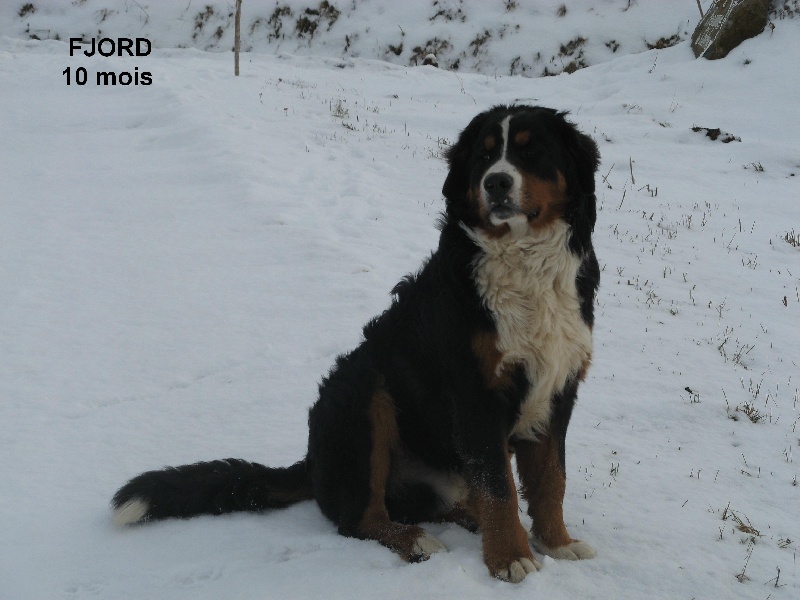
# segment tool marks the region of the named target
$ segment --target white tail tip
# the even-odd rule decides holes
[[[121,506],[114,510],[113,519],[114,524],[118,526],[123,526],[133,524],[142,521],[148,512],[149,504],[145,501],[139,498],[135,498],[126,502]]]

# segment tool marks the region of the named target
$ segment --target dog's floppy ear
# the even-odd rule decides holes
[[[588,194],[594,194],[595,190],[595,174],[599,166],[600,158],[599,150],[594,140],[587,135],[577,130],[574,126],[570,125],[573,135],[572,139],[568,147],[568,151],[575,163],[576,167],[578,182],[581,189],[581,193]]]
[[[470,180],[470,172],[469,165],[473,149],[478,135],[485,124],[491,111],[487,111],[476,116],[461,133],[457,141],[444,152],[444,156],[448,163],[449,171],[442,188],[442,193],[446,200],[448,214],[455,217],[460,212],[458,207],[465,203]]]
[[[596,216],[595,177],[601,159],[597,145],[592,138],[581,132],[571,123],[564,119],[564,137],[572,171],[567,185],[571,187],[570,193],[573,197],[573,207],[570,217],[571,225],[573,230],[571,244],[578,250],[582,252],[589,248],[591,243],[590,237],[595,225]]]
[[[592,138],[582,132],[572,123],[566,119],[568,113],[553,111],[558,121],[557,129],[566,149],[571,169],[569,185],[573,188],[569,191],[576,197],[585,194],[594,194],[595,188],[595,174],[599,166],[600,156],[597,145]]]

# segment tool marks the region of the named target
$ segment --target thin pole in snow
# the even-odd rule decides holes
[[[241,10],[242,0],[236,0],[235,25],[235,39],[234,44],[235,66],[235,76],[239,76],[239,64],[240,42],[240,32]]]

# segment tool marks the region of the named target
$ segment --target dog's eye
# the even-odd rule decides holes
[[[485,153],[479,155],[478,159],[483,162],[487,162],[491,159],[491,155],[489,153],[485,152]]]

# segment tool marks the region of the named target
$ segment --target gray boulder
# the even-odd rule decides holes
[[[715,0],[712,6],[705,14],[692,35],[692,48],[696,57],[703,57],[707,59],[717,59],[725,57],[728,53],[745,40],[754,37],[762,32],[767,24],[771,0]]]

